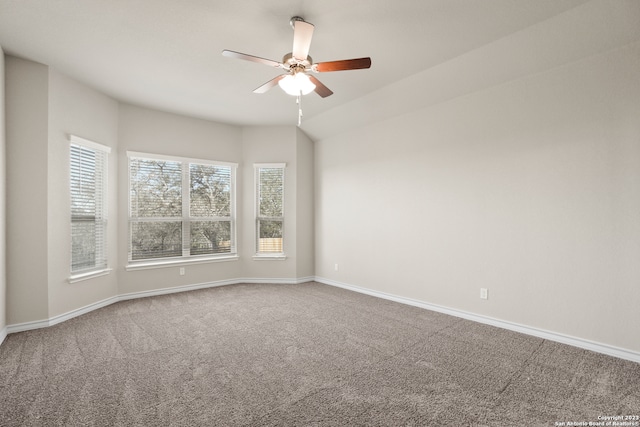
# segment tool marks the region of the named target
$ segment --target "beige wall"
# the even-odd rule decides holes
[[[4,53],[0,45],[0,344],[3,340],[7,323],[6,312],[6,167],[5,154],[6,150],[5,133],[5,107],[4,83],[5,79],[4,64]]]
[[[186,275],[180,276],[178,266],[141,270],[127,271],[129,231],[128,230],[128,162],[126,152],[132,151],[238,163],[242,164],[242,133],[239,127],[171,114],[125,104],[121,104],[119,114],[119,152],[118,215],[120,219],[119,230],[118,261],[119,261],[118,278],[119,293],[123,294],[189,285],[203,284],[234,279],[241,277],[240,261],[228,261],[184,266]],[[242,200],[238,198],[237,207],[239,213],[242,208]],[[241,168],[238,169],[238,179],[241,179]]]
[[[48,66],[6,55],[5,62],[6,94],[6,164],[7,248],[6,266],[7,272],[7,321],[9,325],[23,322],[43,320],[49,318],[48,303],[47,201],[48,139]]]
[[[297,226],[295,236],[298,255],[296,261],[296,277],[301,278],[315,276],[314,213],[314,148],[312,140],[298,128],[296,128],[296,163],[297,167],[296,186],[296,218]]]
[[[242,225],[241,256],[243,277],[267,279],[296,278],[296,270],[297,248],[295,236],[296,232],[296,176],[297,172],[295,127],[287,126],[257,126],[243,128],[243,156],[244,162],[242,176],[242,194],[244,209],[240,221]],[[284,235],[284,250],[287,257],[286,260],[254,260],[256,236],[255,231],[255,194],[254,163],[286,163],[284,190],[285,212]]]
[[[116,295],[117,285],[115,272],[109,275],[71,284],[68,280],[70,272],[69,143],[68,134],[74,134],[117,149],[117,102],[43,65],[14,57],[6,56],[7,116],[7,242],[11,249],[7,255],[7,324],[15,324],[48,319]],[[109,201],[112,208],[108,236],[110,266],[115,267],[117,218],[116,213],[117,164],[115,155],[109,157]]]
[[[118,102],[61,74],[54,69],[49,68],[48,175],[47,186],[48,200],[47,206],[48,218],[48,266],[49,318],[117,295],[117,232],[118,226],[117,203],[117,194]],[[69,133],[111,147],[112,151],[108,159],[108,227],[107,242],[109,267],[114,269],[110,274],[74,283],[69,283],[71,256],[69,189]]]
[[[331,280],[635,351],[639,351],[640,251],[640,73],[640,47],[637,43],[564,66],[358,129],[316,143],[316,275]],[[478,298],[481,286],[489,289],[489,300]]]
[[[262,280],[274,279],[297,280],[307,279],[314,276],[313,216],[313,142],[297,128],[292,126],[255,126],[243,128],[243,202],[245,207],[241,219],[243,232],[241,254],[243,277]],[[284,241],[285,260],[268,260],[254,259],[256,235],[255,224],[255,186],[253,165],[256,163],[286,163],[285,176],[285,218]]]

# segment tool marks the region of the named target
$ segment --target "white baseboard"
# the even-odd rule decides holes
[[[50,326],[49,319],[44,319],[46,320],[31,321],[17,324],[13,324],[7,325],[6,330],[7,328],[7,334],[11,334],[13,333],[36,329],[44,328]]]
[[[248,278],[238,279],[241,280],[237,283],[263,284],[299,284],[314,281],[316,277],[310,276],[306,277],[294,279],[276,278]]]
[[[315,281],[320,283],[345,289],[396,302],[446,314],[457,317],[525,334],[552,341],[561,343],[630,361],[640,363],[640,353],[630,350],[567,335],[493,318],[464,311],[428,303],[422,301],[390,294],[347,284],[321,277],[315,277]]]
[[[266,284],[276,283],[277,284],[299,284],[315,280],[313,276],[294,279],[270,278],[245,278],[233,279],[167,288],[121,294],[111,297],[65,313],[47,319],[16,324],[8,325],[0,331],[0,346],[8,334],[52,326],[62,322],[112,304],[121,301],[169,294],[221,286],[245,283]]]
[[[243,283],[235,279],[231,279],[229,280],[225,280],[188,285],[146,291],[142,291],[123,294],[118,295],[118,301],[120,301],[163,295],[174,293],[190,291],[214,287]]]
[[[50,318],[48,326],[52,326],[65,321],[73,318],[90,312],[109,305],[119,301],[119,297],[111,297],[95,303],[90,304],[84,307],[59,315]]]
[[[44,320],[26,322],[17,324],[8,325],[6,329],[8,334],[30,330],[43,328],[55,325],[62,322],[87,313],[114,303],[119,301],[119,297],[115,296],[88,305]]]

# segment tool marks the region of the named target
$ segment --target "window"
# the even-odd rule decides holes
[[[75,136],[70,135],[70,183],[71,205],[71,273],[73,278],[107,270],[107,165],[110,148]]]
[[[285,164],[255,164],[256,187],[256,250],[258,256],[263,255],[284,256],[284,172]]]
[[[129,152],[130,191],[130,242],[129,261],[165,261],[198,258],[221,258],[236,254],[235,231],[235,164],[137,153]]]

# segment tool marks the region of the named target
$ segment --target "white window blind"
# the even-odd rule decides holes
[[[130,181],[130,251],[129,260],[133,261],[200,256],[213,256],[236,254],[234,209],[236,165],[208,161],[129,153]]]
[[[192,163],[189,170],[190,174],[190,255],[232,253],[232,195],[231,191],[232,185],[232,169],[228,166],[220,166]]]
[[[284,176],[285,164],[255,164],[256,186],[256,252],[259,254],[284,254]]]
[[[107,269],[107,165],[110,148],[72,135],[70,139],[70,183],[71,205],[71,273],[75,274]]]
[[[131,158],[130,163],[130,177],[131,249],[130,260],[182,256],[182,171],[180,162],[173,161]]]

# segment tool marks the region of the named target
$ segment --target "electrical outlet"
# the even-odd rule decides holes
[[[485,300],[488,299],[488,289],[484,288],[481,288],[480,291],[480,298]]]
[[[339,267],[338,263],[335,263],[334,267],[335,271],[339,271]]]
[[[185,275],[185,269],[184,267],[180,267],[179,272],[179,273],[181,276]]]

